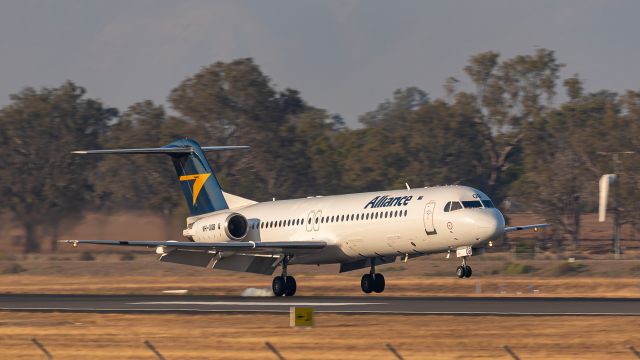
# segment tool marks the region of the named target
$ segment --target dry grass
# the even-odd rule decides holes
[[[265,341],[272,342],[287,359],[392,359],[392,355],[384,348],[384,343],[389,342],[407,359],[433,359],[508,358],[501,345],[507,344],[524,359],[540,358],[553,359],[591,359],[634,358],[626,346],[634,344],[640,345],[640,317],[479,317],[457,316],[393,316],[317,314],[314,329],[292,329],[288,327],[288,315],[226,315],[222,314],[200,315],[125,315],[37,313],[1,313],[0,328],[0,348],[4,359],[32,359],[41,357],[39,351],[30,341],[30,337],[37,337],[57,359],[153,359],[153,355],[143,344],[144,339],[149,339],[167,359],[276,359],[265,346]]]
[[[446,277],[427,278],[395,276],[391,273],[387,273],[387,287],[382,296],[531,296],[592,297],[640,297],[640,280],[630,278],[622,279],[600,278],[564,278],[560,279],[538,278],[493,278],[461,279]],[[163,290],[186,289],[192,294],[221,295],[240,295],[243,290],[250,287],[261,288],[270,288],[271,277],[238,274],[231,276],[192,277],[170,276],[105,276],[95,275],[61,276],[28,275],[19,274],[0,276],[0,293],[59,293],[94,294],[160,294]],[[322,295],[327,296],[364,296],[360,289],[358,276],[348,275],[298,275],[298,296]]]

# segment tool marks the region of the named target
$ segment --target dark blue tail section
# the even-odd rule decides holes
[[[169,153],[172,159],[186,200],[192,215],[197,215],[225,209],[229,209],[227,203],[222,193],[221,187],[207,160],[201,147],[195,140],[189,139],[183,139],[172,142],[164,147],[168,149],[175,148],[191,148],[192,151],[187,153]]]

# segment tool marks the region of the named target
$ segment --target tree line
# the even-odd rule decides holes
[[[251,57],[211,64],[178,84],[168,95],[169,110],[149,100],[136,103],[125,109],[116,109],[88,96],[84,88],[70,81],[55,88],[26,88],[10,97],[10,103],[0,110],[0,211],[9,214],[25,231],[25,252],[39,252],[48,238],[54,245],[61,228],[72,226],[87,211],[150,210],[162,216],[167,224],[187,213],[170,161],[163,156],[92,157],[72,156],[69,151],[81,149],[157,147],[182,137],[192,137],[207,145],[251,145],[249,152],[212,153],[209,159],[226,191],[255,200],[323,195],[394,188],[458,184],[476,187],[489,194],[505,211],[535,211],[554,225],[549,236],[576,245],[580,239],[580,214],[596,210],[598,177],[617,168],[620,175],[618,205],[622,221],[635,227],[640,214],[639,188],[640,174],[640,91],[629,90],[621,94],[606,90],[586,93],[582,79],[577,75],[563,79],[559,72],[564,66],[550,49],[539,49],[534,52],[505,59],[491,51],[471,56],[464,70],[466,79],[447,78],[442,98],[432,98],[417,86],[395,90],[391,97],[360,117],[358,128],[348,128],[340,116],[307,103],[297,89],[278,90]],[[616,162],[603,152],[634,151]]]

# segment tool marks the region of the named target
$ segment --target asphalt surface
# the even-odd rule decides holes
[[[316,312],[345,313],[448,315],[625,315],[640,316],[640,299],[582,298],[510,298],[506,297],[492,298],[420,297],[383,297],[367,296],[343,297],[243,297],[221,296],[159,295],[62,295],[40,294],[2,294],[0,298],[0,310],[9,311],[48,311],[126,313],[186,313],[219,312],[239,313],[258,312],[266,313],[281,312],[288,312],[291,306],[312,307]]]

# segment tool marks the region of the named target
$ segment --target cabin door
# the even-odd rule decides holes
[[[427,235],[435,235],[438,233],[437,232],[434,226],[434,219],[435,205],[436,205],[434,201],[431,201],[426,205],[423,218],[424,222],[425,231]]]

